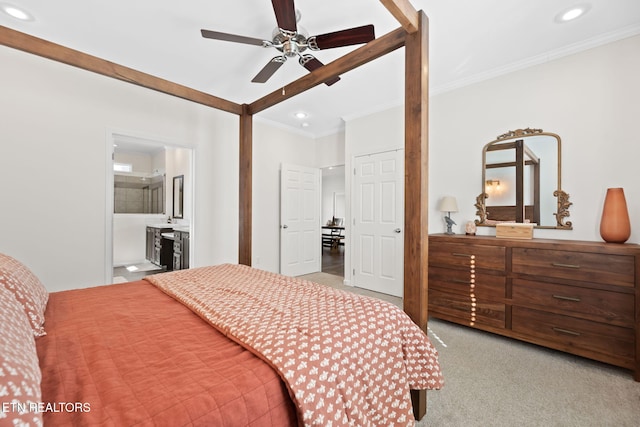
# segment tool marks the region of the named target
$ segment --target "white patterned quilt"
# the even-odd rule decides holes
[[[272,273],[241,265],[226,264],[147,276],[147,280],[192,309],[197,314],[232,339],[245,346],[274,367],[285,381],[296,405],[301,423],[307,426],[412,426],[414,422],[410,394],[410,389],[439,389],[443,384],[436,351],[423,331],[401,310],[392,304],[381,300],[334,289],[316,283]]]

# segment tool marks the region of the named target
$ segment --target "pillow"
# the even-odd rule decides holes
[[[42,407],[40,383],[41,377],[35,342],[31,327],[25,315],[22,307],[10,291],[0,285],[0,415],[0,425],[23,426],[43,426],[41,411]]]
[[[4,287],[13,293],[15,298],[22,306],[29,320],[35,336],[41,336],[46,335],[43,324],[45,320],[44,315],[48,298],[48,293],[46,289],[39,279],[23,264],[10,256],[4,254],[0,254],[0,287]]]

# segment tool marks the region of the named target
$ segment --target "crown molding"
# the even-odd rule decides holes
[[[516,62],[465,78],[456,80],[445,84],[435,86],[430,88],[430,96],[452,91],[467,86],[507,74],[558,59],[594,48],[611,43],[640,34],[640,25],[631,25],[612,32],[607,33],[576,43]]]

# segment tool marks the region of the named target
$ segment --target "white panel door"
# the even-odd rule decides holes
[[[404,224],[404,154],[402,149],[388,152],[356,157],[355,161],[353,195],[353,227],[352,231],[353,239],[352,251],[353,267],[353,284],[358,287],[401,297],[403,296],[403,260],[404,240],[402,231]]]
[[[283,164],[281,171],[281,179],[280,234],[280,273],[289,276],[297,276],[321,271],[321,230],[320,226],[321,174],[320,169],[288,164]]]

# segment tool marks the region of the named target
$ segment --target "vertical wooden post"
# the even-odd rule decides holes
[[[247,104],[243,104],[240,119],[239,144],[239,246],[238,263],[251,266],[252,262],[252,158],[252,117]]]
[[[428,18],[421,10],[418,31],[407,35],[405,45],[405,207],[404,262],[404,310],[426,333],[428,317],[428,161]],[[412,391],[412,400],[416,419],[421,419],[426,413],[426,390]]]

